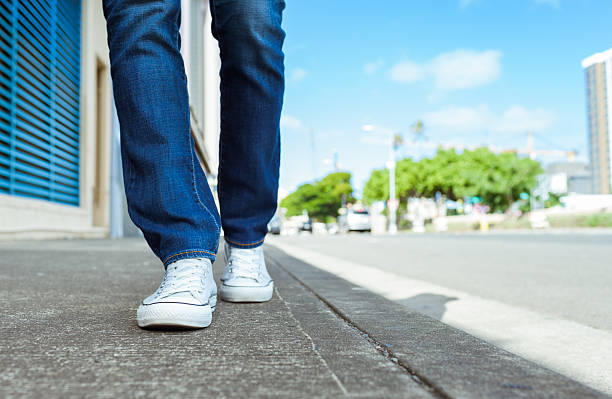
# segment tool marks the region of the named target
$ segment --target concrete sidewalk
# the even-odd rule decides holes
[[[545,397],[592,398],[605,396],[573,381],[494,347],[430,318],[411,311],[329,274],[301,262],[270,246],[266,250],[270,272],[275,280],[276,290],[273,300],[263,304],[241,304],[219,303],[210,328],[192,331],[146,331],[136,327],[135,310],[141,300],[156,289],[163,272],[160,263],[140,240],[93,240],[79,241],[0,242],[0,297],[4,305],[0,310],[0,397],[343,397],[480,397]],[[214,268],[218,278],[224,266],[217,261]]]

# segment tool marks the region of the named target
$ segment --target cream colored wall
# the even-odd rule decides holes
[[[196,148],[203,167],[207,174],[211,186],[215,185],[219,160],[218,155],[220,125],[219,120],[220,103],[219,78],[220,59],[218,45],[211,32],[211,16],[207,0],[182,0],[181,49],[187,75],[191,110],[191,128],[196,144]],[[193,45],[202,46],[201,51],[195,51]],[[196,63],[198,67],[192,68]]]
[[[46,201],[6,195],[0,195],[0,239],[54,238],[71,236],[84,237],[100,237],[108,235],[109,182],[110,178],[110,80],[104,74],[99,91],[97,85],[98,67],[108,74],[109,66],[105,24],[100,1],[83,0],[82,4],[81,85],[81,102],[80,195],[80,207],[57,204]],[[96,168],[100,166],[98,179],[102,184],[96,188]],[[98,104],[98,92],[102,92],[101,99],[102,103]],[[96,202],[94,189],[98,190]],[[102,136],[97,138],[98,131]],[[98,112],[101,117],[98,121]]]
[[[206,147],[210,155],[209,163],[214,174],[215,183],[219,162],[218,152],[220,133],[220,79],[219,72],[221,63],[220,59],[218,43],[211,33],[211,16],[210,11],[208,8],[205,19],[204,34],[204,114],[203,128],[205,133],[204,138],[204,147]]]

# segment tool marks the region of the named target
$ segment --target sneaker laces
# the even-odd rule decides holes
[[[159,296],[163,298],[181,292],[189,292],[193,295],[199,292],[203,292],[202,288],[205,282],[205,279],[208,273],[208,269],[202,261],[188,259],[188,260],[181,261],[181,265],[170,264],[158,290]]]
[[[255,280],[258,280],[260,273],[260,251],[249,249],[231,248],[228,266],[230,268],[230,272],[239,277],[247,278]]]

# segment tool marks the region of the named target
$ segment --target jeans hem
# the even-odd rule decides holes
[[[203,250],[199,249],[200,250],[189,250],[181,251],[166,257],[162,261],[165,268],[170,264],[179,260],[185,259],[200,258],[205,258],[211,260],[211,262],[215,262],[216,254],[212,252],[207,250]]]
[[[243,248],[254,248],[263,245],[265,238],[265,237],[257,241],[249,243],[241,243],[228,238],[227,236],[224,236],[224,240],[231,246]]]

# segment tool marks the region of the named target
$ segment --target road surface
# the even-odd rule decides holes
[[[612,393],[612,289],[612,233],[505,233],[479,234],[405,234],[394,236],[372,236],[368,234],[354,234],[334,236],[303,235],[290,237],[273,237],[268,242],[316,266],[335,273],[350,281],[468,332],[606,392]]]

